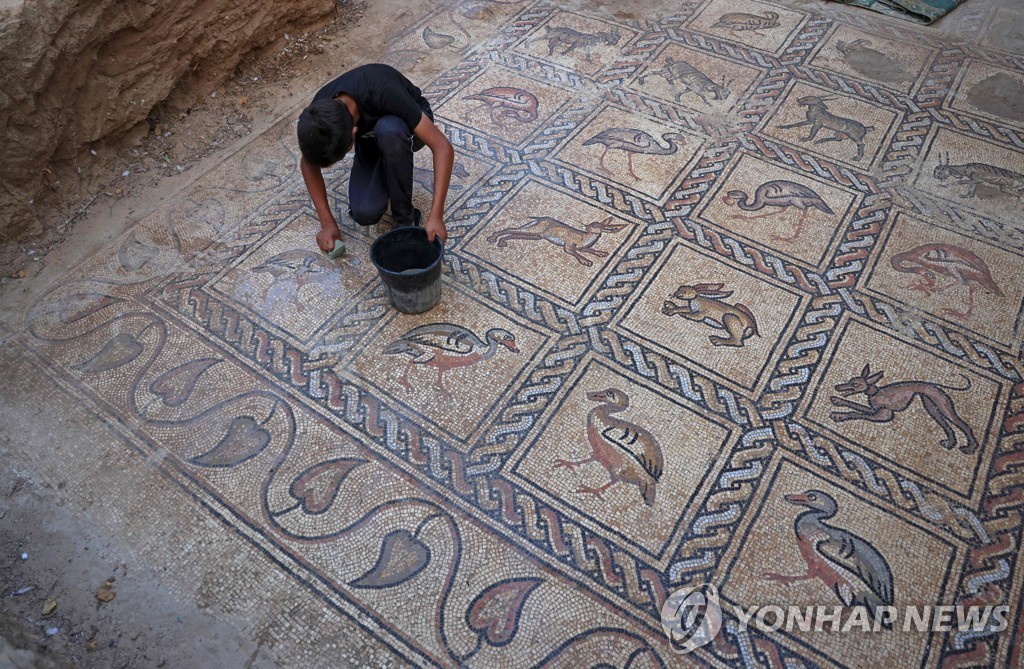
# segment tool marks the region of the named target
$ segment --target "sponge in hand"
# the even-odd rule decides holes
[[[339,257],[344,254],[345,250],[345,243],[340,239],[335,240],[334,249],[328,253],[328,258],[335,259]]]

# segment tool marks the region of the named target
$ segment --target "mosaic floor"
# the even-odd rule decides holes
[[[316,218],[298,172],[290,117],[66,277],[14,324],[18,350],[99,419],[129,434],[137,453],[331,608],[355,619],[394,653],[415,665],[663,667],[688,663],[772,667],[1021,665],[1023,566],[1017,560],[1024,502],[1024,362],[1021,358],[1024,291],[1024,56],[1019,55],[1024,12],[1002,9],[963,15],[993,35],[987,46],[947,40],[942,32],[846,8],[825,15],[759,0],[681,2],[666,16],[572,12],[544,3],[472,0],[437,10],[391,45],[392,63],[409,69],[436,50],[458,51],[462,61],[423,87],[457,153],[441,305],[420,316],[391,310],[366,252],[380,229],[343,224],[349,254],[331,261],[315,248]],[[1012,627],[1005,632],[844,634],[746,630],[728,613],[716,642],[684,657],[672,652],[660,627],[660,605],[679,586],[714,583],[727,605],[828,605],[1007,604]],[[861,576],[851,595],[820,567],[821,533],[844,537]],[[345,167],[327,173],[334,211],[346,211]],[[416,201],[429,208],[429,154],[420,153]]]

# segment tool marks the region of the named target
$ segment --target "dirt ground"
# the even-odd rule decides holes
[[[106,537],[77,512],[67,510],[61,482],[52,487],[5,465],[0,474],[0,669],[31,667],[273,667],[277,664],[267,648],[193,605],[185,606],[163,586],[160,573],[133,567],[133,558],[116,539]],[[131,135],[98,147],[45,176],[51,189],[42,205],[50,214],[43,234],[0,250],[0,289],[14,294],[35,281],[44,281],[45,258],[65,241],[73,230],[119,220],[119,227],[88,236],[98,244],[139,220],[255,134],[262,132],[343,67],[344,42],[364,16],[365,3],[347,0],[339,4],[339,18],[315,33],[284,36],[278,44],[246,58],[233,76],[199,100],[172,99],[151,112],[147,126]],[[61,259],[74,264],[92,251],[86,248],[68,250],[65,245]]]
[[[338,58],[353,27],[359,23],[365,13],[365,1],[341,0],[336,19],[318,31],[294,35],[285,33],[275,45],[245,55],[233,76],[198,97],[193,92],[178,91],[151,111],[146,122],[125,135],[82,151],[75,159],[55,164],[41,174],[47,190],[35,205],[43,218],[43,233],[0,246],[0,267],[4,268],[0,284],[37,277],[43,258],[66,239],[71,229],[94,215],[124,220],[128,226],[145,214],[137,205],[143,201],[148,212],[167,198],[255,134],[259,134],[296,104],[296,95],[305,96],[338,71]]]
[[[184,667],[188,666],[271,667],[276,666],[269,652],[224,623],[198,609],[185,608],[161,585],[160,574],[132,567],[134,559],[110,538],[95,534],[95,529],[65,510],[60,491],[36,483],[24,473],[7,470],[0,473],[0,547],[0,590],[2,594],[0,667]]]

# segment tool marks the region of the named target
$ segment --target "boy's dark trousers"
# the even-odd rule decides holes
[[[350,216],[358,223],[365,226],[376,224],[386,212],[390,200],[392,215],[397,226],[415,224],[412,201],[413,177],[413,153],[424,146],[404,121],[396,116],[383,116],[378,120],[373,133],[357,138],[355,146],[355,154],[349,185]],[[431,120],[433,113],[428,108],[423,110]]]

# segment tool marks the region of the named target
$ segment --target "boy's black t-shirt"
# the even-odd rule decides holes
[[[333,98],[344,92],[355,100],[359,110],[358,135],[363,135],[373,130],[380,117],[387,115],[394,115],[404,120],[411,130],[419,124],[423,111],[429,108],[429,104],[423,96],[421,91],[396,69],[386,64],[367,64],[346,72],[324,86],[315,95],[313,101]]]

